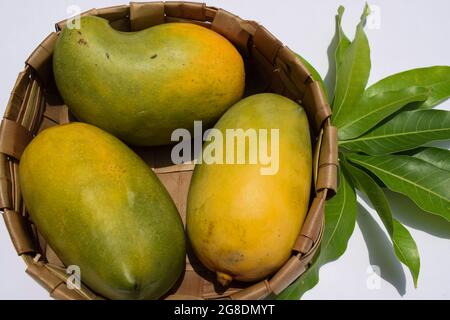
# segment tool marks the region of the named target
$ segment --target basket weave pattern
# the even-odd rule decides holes
[[[224,36],[233,43],[245,59],[247,67],[252,70],[254,79],[258,79],[256,92],[274,92],[290,98],[302,104],[306,111],[311,125],[314,146],[314,190],[308,215],[292,251],[292,256],[276,274],[269,278],[254,284],[234,284],[225,291],[220,291],[216,286],[212,276],[192,255],[188,255],[184,276],[166,298],[173,299],[187,298],[208,299],[226,298],[231,299],[262,299],[273,293],[278,294],[306,270],[320,242],[323,230],[325,201],[334,195],[337,187],[337,131],[330,123],[331,111],[318,82],[314,80],[307,68],[297,59],[294,53],[256,22],[244,20],[226,11],[198,3],[182,2],[148,2],[91,10],[82,14],[99,16],[109,20],[114,28],[124,31],[138,31],[158,24],[170,22],[191,22],[210,28]],[[56,24],[56,32],[51,33],[30,56],[23,71],[19,74],[6,109],[0,129],[0,207],[13,244],[17,252],[24,260],[27,266],[26,272],[42,285],[55,299],[102,299],[84,285],[80,290],[66,287],[67,274],[64,266],[29,219],[21,194],[18,179],[18,166],[22,152],[35,135],[46,128],[59,124],[70,122],[72,118],[57,91],[53,78],[51,61],[54,44],[65,21]],[[193,164],[173,165],[164,160],[165,148],[142,148],[137,151],[157,174],[173,198],[184,221],[186,207],[186,197],[193,168]]]

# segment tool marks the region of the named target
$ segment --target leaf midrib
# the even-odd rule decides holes
[[[331,239],[333,239],[334,235],[336,232],[340,223],[344,209],[345,205],[344,204],[341,208],[339,215],[339,217],[337,222],[335,225],[336,227],[334,228],[329,240],[326,244],[324,248],[328,248],[329,244],[331,243]],[[343,204],[347,203],[346,202],[347,194],[347,189],[344,183],[343,185]]]
[[[345,92],[340,104],[337,108],[334,118],[335,119],[337,118],[347,97],[351,86],[350,87],[350,83],[353,81],[348,80],[347,82],[347,86],[345,90]],[[352,55],[353,59],[351,59],[350,72],[347,78],[352,80],[352,76],[354,71],[353,65],[354,66],[356,62],[356,59],[354,59],[354,55],[355,57],[357,50],[358,52],[357,48],[355,49],[352,47],[351,49],[353,50]],[[356,43],[354,40],[354,42],[349,45],[351,46],[355,45],[355,43]],[[349,49],[350,48],[346,49],[349,50]],[[339,80],[338,78],[337,81]]]
[[[355,160],[353,157],[353,161],[356,161],[360,163],[358,164],[366,165],[372,168],[374,168],[387,174],[397,178],[416,187],[432,194],[445,201],[447,201],[449,200],[444,197],[443,197],[440,195],[429,189],[427,189],[417,184],[410,180],[408,180],[402,177],[388,171],[382,169],[374,165],[372,165],[366,162],[364,162],[360,160]]]
[[[429,130],[431,129],[416,131],[410,131],[401,133],[397,133],[385,135],[380,135],[365,137],[358,138],[350,140],[340,141],[339,140],[339,145],[344,145],[342,144],[357,142],[369,140],[379,139],[393,137],[406,135],[417,134],[432,132],[434,132],[445,131],[450,130],[450,128],[441,128],[439,129],[435,129]]]
[[[434,82],[430,84],[426,84],[426,85],[416,83],[412,85],[411,86],[415,86],[419,86],[427,88],[432,89],[433,86],[439,85],[446,82],[450,82],[450,79],[446,79],[448,80],[437,81],[439,82]],[[384,91],[386,89],[381,89],[378,91],[373,92],[375,93],[370,93],[370,91],[374,89],[371,89],[377,85],[377,83],[367,89],[366,92],[368,92],[367,95],[367,97],[372,97],[380,93],[380,91]],[[389,91],[397,90],[401,90],[410,87],[410,86],[405,87],[395,88],[396,89],[389,88]],[[424,102],[425,102],[431,99],[434,96],[430,96],[428,99],[423,101]]]
[[[398,244],[398,243],[395,239],[394,235],[392,235],[392,238],[391,238],[394,245],[397,249],[397,252],[399,252],[401,256],[402,257],[404,262],[414,275],[413,276],[414,283],[415,281],[415,271],[412,270],[412,266],[411,268],[409,267],[410,263],[412,265],[413,263],[413,261],[412,261],[405,256],[402,249],[401,248]]]
[[[398,103],[401,103],[405,101],[409,101],[412,97],[407,97],[406,98],[397,100],[393,102],[386,104],[382,107],[377,109],[373,109],[368,113],[364,114],[360,117],[349,123],[341,127],[340,130],[342,130],[358,122],[363,119],[368,117],[373,114],[382,110],[389,108],[389,107]],[[414,96],[413,95],[414,98],[419,97],[424,95],[422,94],[418,94]]]
[[[405,262],[405,263],[413,274],[413,279],[415,284],[417,280],[416,278],[418,274],[414,270],[413,272],[412,266],[410,269],[409,265],[413,265],[414,263],[414,261],[407,258],[404,253],[400,246],[398,245],[398,241],[396,241],[394,236],[395,232],[394,230],[392,237],[392,241],[394,245],[398,250],[398,251]],[[392,219],[393,221],[393,226],[394,224],[394,219]]]

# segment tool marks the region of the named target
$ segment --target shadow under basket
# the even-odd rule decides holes
[[[292,51],[256,22],[244,20],[226,11],[199,3],[181,2],[148,2],[90,10],[81,15],[95,15],[108,19],[113,27],[122,31],[136,31],[167,22],[191,22],[214,30],[232,42],[244,58],[247,74],[247,95],[260,92],[271,92],[281,94],[298,102],[305,108],[309,119],[314,149],[313,190],[308,214],[292,251],[291,257],[277,273],[257,283],[244,283],[234,282],[225,290],[216,284],[214,274],[204,268],[188,249],[186,269],[176,286],[163,298],[172,299],[263,299],[272,294],[278,294],[286,288],[305,271],[319,246],[323,231],[325,201],[334,196],[337,186],[337,131],[330,123],[331,111],[320,85]],[[11,95],[0,129],[0,207],[3,211],[4,220],[17,253],[24,259],[27,267],[26,272],[48,290],[54,299],[104,299],[82,284],[81,289],[69,289],[66,283],[68,277],[65,267],[30,220],[23,202],[18,181],[18,167],[22,152],[35,135],[46,128],[73,120],[56,89],[53,77],[51,60],[54,44],[65,21],[56,24],[56,32],[51,33],[30,56],[23,71],[19,75]],[[184,221],[188,189],[194,166],[190,164],[173,165],[170,160],[170,147],[134,149],[156,173],[173,198]]]

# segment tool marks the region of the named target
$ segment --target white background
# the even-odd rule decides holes
[[[396,260],[390,243],[375,212],[367,206],[369,213],[360,208],[358,222],[346,253],[336,262],[330,263],[321,269],[319,285],[304,296],[309,299],[450,299],[450,223],[422,211],[404,197],[390,193],[395,216],[408,227],[416,241],[421,255],[421,269],[418,289],[414,289],[409,271]],[[379,29],[367,29],[372,51],[372,70],[370,83],[397,72],[422,66],[450,65],[450,0],[374,0],[369,2],[379,8]],[[324,76],[328,69],[327,49],[334,33],[335,24],[334,17],[339,4],[345,5],[344,29],[349,37],[353,38],[354,30],[364,5],[364,1],[346,0],[305,1],[293,0],[219,0],[210,0],[208,4],[226,9],[242,17],[260,22],[286,44],[309,60]],[[23,63],[31,52],[52,29],[54,23],[67,17],[67,6],[77,5],[84,11],[94,6],[98,8],[123,3],[125,1],[51,0],[15,0],[11,1],[0,1],[0,11],[2,15],[0,22],[1,47],[0,54],[0,114],[3,114],[9,95],[18,73],[23,67]],[[24,263],[17,257],[3,223],[0,223],[0,299],[47,299],[49,294],[24,273]],[[369,289],[367,285],[369,265],[379,265],[382,277],[379,289]],[[441,108],[449,109],[450,102],[445,102]]]

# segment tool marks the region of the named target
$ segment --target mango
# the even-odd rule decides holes
[[[82,282],[99,294],[110,299],[157,299],[167,292],[178,279],[185,266],[185,243],[184,228],[174,203],[156,176],[139,157],[117,138],[91,125],[79,123],[75,123],[50,128],[42,132],[28,145],[21,159],[19,168],[20,184],[27,209],[33,222],[66,266],[75,265],[80,268]]]
[[[268,139],[267,146],[278,146],[267,148],[273,159],[277,151],[279,158],[278,170],[268,174],[262,174],[267,166],[261,160],[251,164],[250,139],[245,140],[245,164],[239,164],[235,155],[235,163],[226,161],[229,152],[237,153],[237,147],[223,150],[223,164],[219,161],[199,164],[195,168],[188,196],[187,217],[187,230],[189,240],[196,255],[206,267],[217,274],[217,280],[226,287],[233,279],[241,281],[256,281],[268,276],[281,267],[288,260],[308,210],[312,175],[312,156],[309,126],[304,109],[292,100],[279,95],[266,93],[254,95],[242,100],[229,109],[214,127],[228,140],[227,130],[243,129],[245,133],[250,129],[257,131],[266,130]],[[268,133],[278,128],[278,143],[272,144],[276,136]],[[214,140],[209,136],[203,150],[207,149]]]
[[[169,23],[156,26],[137,32],[120,32],[112,28],[107,20],[97,17],[83,17],[80,21],[80,29],[64,27],[54,48],[53,67],[55,80],[60,93],[73,115],[82,122],[90,123],[111,133],[129,144],[141,146],[161,145],[170,143],[173,130],[179,128],[192,129],[194,120],[201,120],[206,125],[212,126],[225,111],[240,99],[244,91],[245,73],[243,59],[235,48],[227,39],[205,27],[187,23]]]

